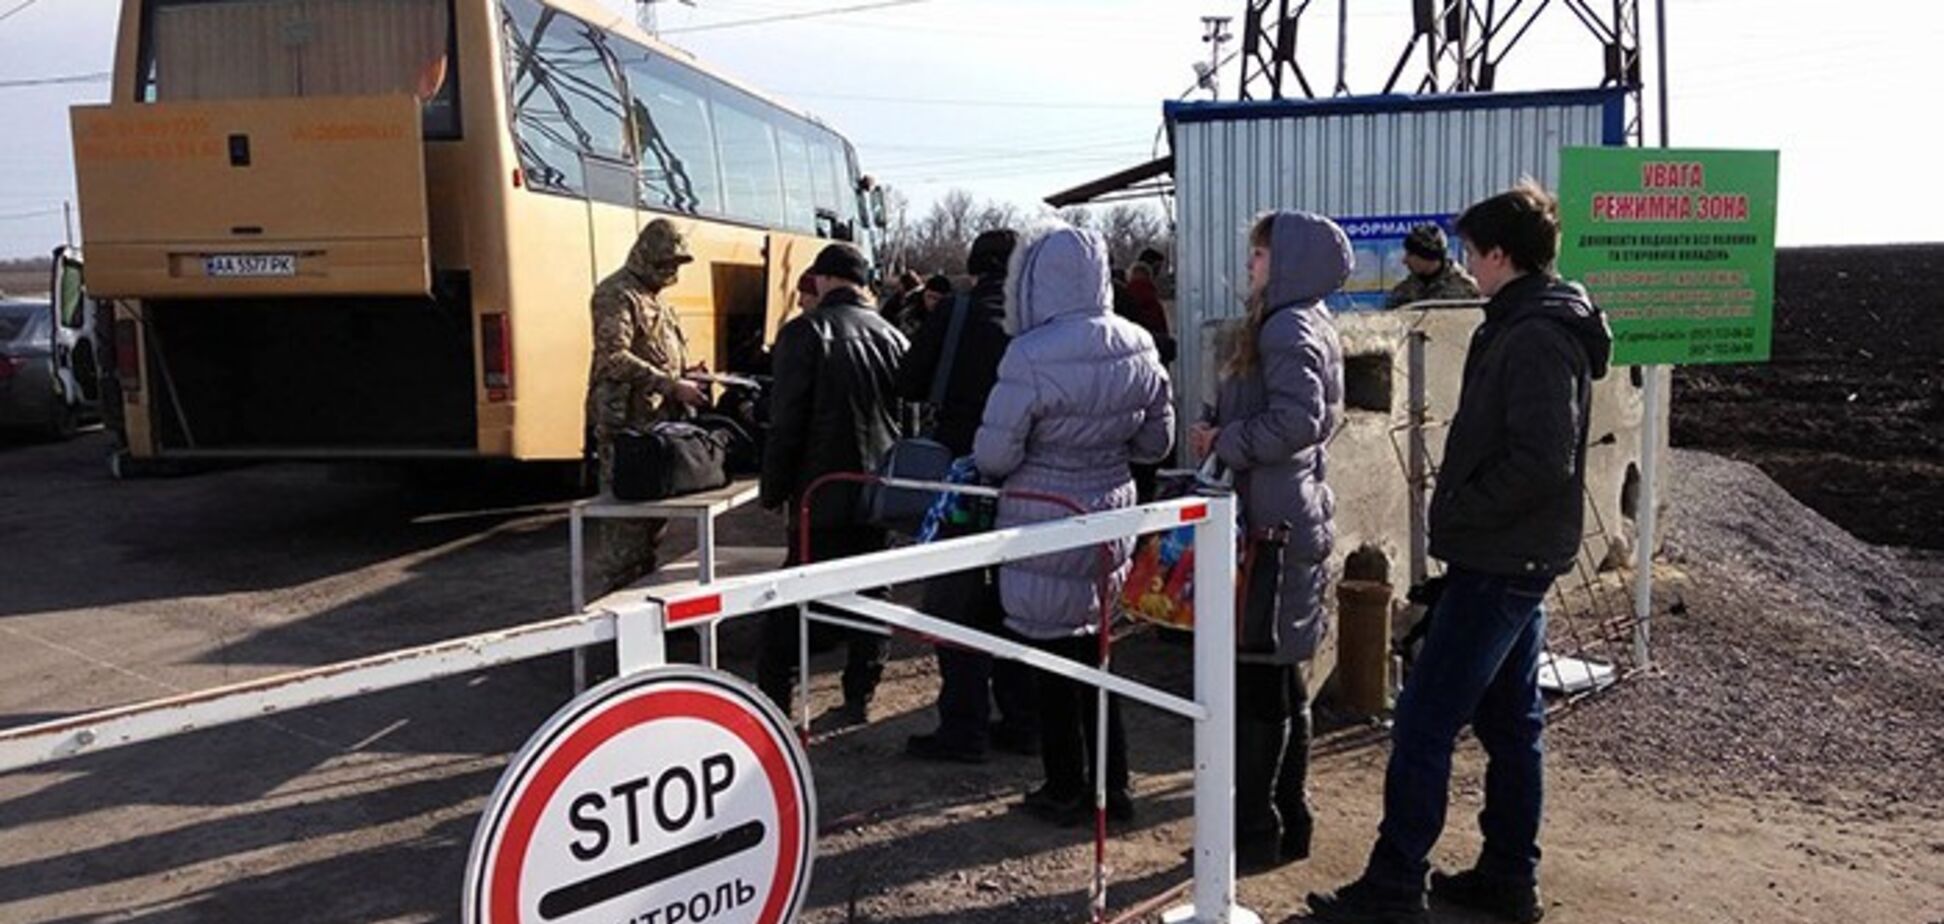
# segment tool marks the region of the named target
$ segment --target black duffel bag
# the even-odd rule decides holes
[[[729,481],[726,464],[729,436],[691,423],[664,422],[655,424],[645,431],[629,430],[615,436],[612,491],[615,498],[622,501],[655,501],[724,487]]]
[[[719,414],[699,414],[695,419],[695,424],[720,437],[725,451],[724,469],[730,477],[760,475],[763,448],[747,427],[735,420]]]

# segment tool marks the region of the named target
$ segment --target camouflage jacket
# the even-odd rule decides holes
[[[664,419],[673,409],[669,394],[687,362],[685,340],[674,312],[629,269],[623,268],[603,280],[592,296],[593,349],[587,415],[597,441],[606,441],[612,434],[631,428],[642,428]]]
[[[1387,299],[1386,308],[1393,309],[1418,301],[1430,300],[1477,299],[1481,297],[1475,281],[1463,268],[1447,260],[1442,270],[1434,276],[1427,278],[1412,274],[1392,289]]]

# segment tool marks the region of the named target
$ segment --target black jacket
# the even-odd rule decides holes
[[[1582,542],[1585,464],[1593,381],[1606,375],[1612,339],[1603,314],[1578,286],[1546,274],[1532,274],[1507,284],[1485,307],[1485,321],[1473,334],[1466,360],[1459,406],[1450,428],[1429,514],[1430,554],[1453,565],[1495,575],[1562,574],[1571,568]]]
[[[968,294],[967,316],[947,382],[944,398],[936,413],[935,438],[958,456],[970,455],[988,397],[996,381],[999,364],[1011,339],[1005,328],[1004,279],[998,275],[980,278]],[[907,401],[928,402],[948,334],[954,300],[942,303],[927,317],[898,376],[898,394]]]
[[[826,296],[816,308],[788,322],[779,333],[773,351],[772,403],[760,485],[761,503],[771,509],[790,502],[793,522],[797,495],[823,474],[842,471],[871,472],[898,434],[895,392],[896,375],[908,346],[905,336],[853,292],[839,289]],[[857,486],[834,484],[821,489],[812,500],[812,526],[818,529],[857,525]]]

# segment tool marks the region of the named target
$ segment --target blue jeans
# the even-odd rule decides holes
[[[1421,652],[1403,688],[1395,712],[1392,747],[1385,780],[1384,817],[1365,877],[1392,889],[1423,891],[1429,869],[1429,854],[1445,826],[1453,751],[1457,737],[1468,722],[1488,756],[1484,809],[1478,817],[1485,844],[1477,867],[1488,876],[1517,883],[1535,883],[1540,855],[1537,839],[1542,809],[1544,704],[1536,675],[1545,642],[1544,598],[1552,577],[1504,577],[1452,568]]]

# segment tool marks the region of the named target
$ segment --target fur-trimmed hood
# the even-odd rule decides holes
[[[1005,295],[1007,333],[1016,336],[1062,316],[1103,316],[1111,313],[1112,297],[1108,249],[1100,234],[1057,222],[1051,222],[1026,231],[1013,251],[1008,267]]]

